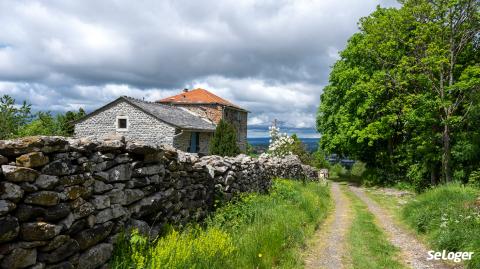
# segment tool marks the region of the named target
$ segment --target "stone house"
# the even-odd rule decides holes
[[[123,96],[89,114],[75,123],[75,136],[101,138],[111,135],[123,135],[127,141],[138,141],[150,144],[167,144],[186,152],[208,154],[210,140],[220,119],[224,119],[234,125],[237,130],[237,143],[242,151],[246,151],[247,111],[203,89],[198,89],[190,91],[186,90],[181,94],[154,102],[147,102],[129,97]]]

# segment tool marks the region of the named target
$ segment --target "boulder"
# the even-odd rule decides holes
[[[60,226],[44,222],[34,222],[30,223],[23,223],[21,226],[21,234],[22,238],[26,241],[37,241],[48,240],[54,237],[59,234],[62,229],[62,226]]]
[[[165,173],[165,169],[163,165],[151,165],[153,166],[148,166],[135,169],[133,172],[133,176],[141,177],[142,176],[149,176],[157,174],[163,174]]]
[[[66,235],[59,235],[55,237],[48,243],[48,244],[40,248],[39,250],[43,252],[49,252],[65,244],[70,238],[70,236]]]
[[[17,218],[10,216],[0,217],[0,243],[2,243],[10,241],[14,239],[18,236],[20,228]]]
[[[54,188],[58,183],[59,182],[59,178],[57,176],[45,175],[41,175],[36,179],[35,184],[35,185],[41,189],[50,190]]]
[[[113,185],[104,183],[104,182],[97,180],[95,180],[93,186],[93,192],[96,194],[101,194],[105,192],[113,189]]]
[[[0,200],[0,216],[6,215],[8,213],[16,208],[16,204],[12,202],[5,200]]]
[[[38,258],[38,260],[43,262],[50,263],[56,263],[64,260],[71,256],[79,251],[79,245],[77,241],[73,239],[70,239],[50,253],[41,253]]]
[[[109,196],[103,195],[95,195],[94,197],[93,195],[92,203],[97,210],[98,210],[104,209],[110,207],[110,200]]]
[[[50,175],[61,176],[73,174],[78,170],[78,167],[70,163],[63,160],[57,160],[48,164],[42,168],[42,173],[45,174]]]
[[[36,180],[36,178],[41,174],[37,171],[29,168],[9,165],[2,165],[2,170],[5,177],[8,181],[15,182],[32,182]]]
[[[131,179],[132,172],[130,164],[122,164],[108,170],[109,178],[108,176],[108,181],[113,183],[114,182],[118,182],[127,181]]]
[[[86,196],[90,193],[89,189],[83,186],[77,185],[73,185],[75,186],[66,187],[65,190],[66,197],[70,200],[74,200],[80,197],[84,197]]]
[[[48,156],[46,156],[41,152],[32,152],[20,156],[16,158],[16,165],[31,168],[40,167],[46,165],[49,161],[49,160]]]
[[[100,224],[93,227],[93,228],[82,231],[79,233],[74,237],[79,244],[81,250],[84,250],[93,246],[107,238],[107,237],[110,233],[111,232],[114,225],[112,222],[105,222],[107,223]]]
[[[103,243],[93,247],[89,249],[81,255],[79,259],[78,268],[87,269],[94,269],[106,263],[110,258],[112,254],[113,248],[113,244]]]
[[[21,200],[24,195],[24,193],[23,189],[19,186],[15,184],[8,182],[0,182],[0,199],[5,199],[10,200],[14,202],[17,202]]]
[[[70,214],[71,210],[69,205],[65,203],[60,203],[60,204],[50,207],[46,208],[44,212],[44,217],[46,221],[53,222],[60,220],[66,217]]]
[[[0,165],[7,164],[8,163],[8,159],[5,157],[1,155],[0,156]]]
[[[58,204],[60,200],[60,196],[57,192],[49,191],[41,191],[33,193],[25,197],[24,202],[24,203],[45,206],[53,206]]]
[[[6,269],[10,269],[25,268],[29,266],[33,265],[36,263],[37,255],[37,251],[35,248],[31,249],[28,249],[16,248],[8,255],[1,261],[1,267]]]
[[[86,202],[76,207],[72,207],[73,211],[73,215],[75,220],[82,218],[83,218],[94,213],[95,212],[95,208],[91,203],[87,202]]]

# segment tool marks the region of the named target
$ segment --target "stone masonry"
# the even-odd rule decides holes
[[[242,192],[267,192],[272,183],[272,178],[281,177],[303,180],[317,178],[316,169],[303,165],[295,155],[283,159],[273,158],[252,158],[244,155],[228,158],[213,156],[199,157],[175,149],[169,146],[151,146],[118,138],[98,141],[91,139],[68,139],[60,137],[30,137],[21,139],[0,141],[0,268],[99,268],[105,266],[112,254],[116,236],[123,230],[136,227],[154,237],[166,223],[178,224],[194,221],[201,221],[213,208],[214,200],[220,197],[227,200]]]

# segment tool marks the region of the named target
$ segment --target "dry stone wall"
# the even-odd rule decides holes
[[[68,139],[60,137],[29,137],[25,139],[0,141],[0,268],[99,268],[105,265],[111,256],[116,235],[124,229],[135,227],[145,233],[155,236],[165,223],[179,224],[192,221],[201,221],[213,207],[214,200],[219,198],[230,199],[240,192],[267,192],[272,183],[272,178],[281,177],[296,179],[317,179],[317,173],[315,169],[301,164],[297,157],[291,156],[284,159],[257,159],[242,155],[230,158],[211,156],[199,158],[195,155],[185,153],[166,146],[155,147],[131,142],[125,142],[122,138],[94,141],[87,139]]]

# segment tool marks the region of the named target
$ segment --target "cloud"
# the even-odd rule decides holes
[[[26,0],[22,1],[0,1],[0,93],[13,95],[18,101],[27,99],[34,105],[34,109],[63,111],[84,106],[89,111],[121,95],[126,95],[153,100],[173,94],[185,87],[202,86],[250,110],[250,126],[265,127],[274,118],[281,120],[287,128],[314,128],[314,117],[322,87],[327,84],[329,70],[351,34],[356,31],[358,18],[369,14],[378,4],[390,6],[396,4],[390,0],[367,1],[359,0],[305,0],[185,1],[73,1],[55,0],[42,2]]]

